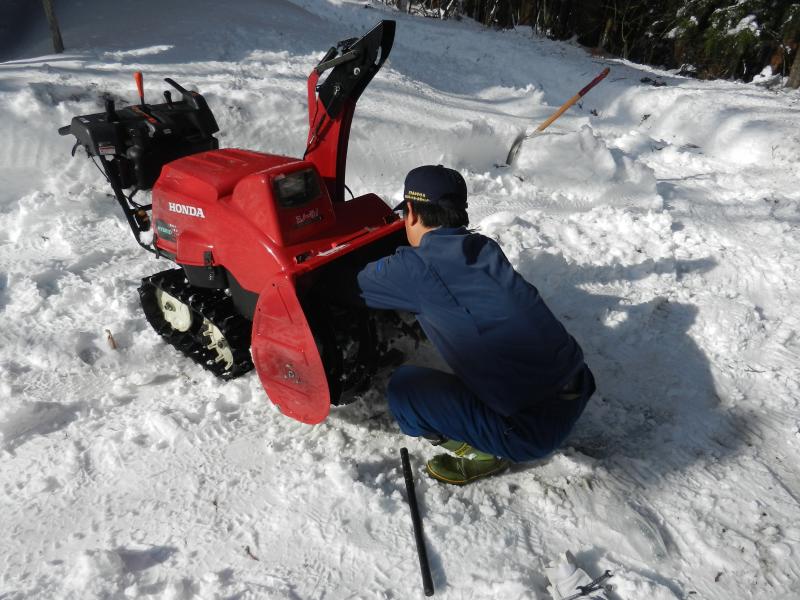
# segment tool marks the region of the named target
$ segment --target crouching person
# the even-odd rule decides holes
[[[423,437],[451,452],[428,461],[428,474],[446,483],[461,484],[502,471],[512,462],[523,462],[548,455],[563,442],[581,414],[595,388],[592,374],[585,364],[581,348],[544,303],[536,288],[519,276],[494,240],[467,230],[467,188],[459,172],[439,166],[422,166],[410,171],[405,181],[404,200],[395,210],[402,209],[410,247],[401,247],[392,255],[370,263],[357,274],[361,297],[372,308],[404,310],[415,314],[422,328],[454,373],[417,366],[402,366],[392,375],[387,391],[389,406],[404,434]]]

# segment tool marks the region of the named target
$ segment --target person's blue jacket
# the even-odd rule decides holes
[[[536,288],[515,271],[497,243],[483,235],[471,233],[464,228],[441,228],[425,233],[418,248],[401,247],[392,255],[368,264],[357,276],[362,298],[372,308],[404,310],[415,313],[422,328],[455,374],[487,405],[502,416],[511,416],[554,398],[559,390],[583,368],[583,355],[580,347],[544,303]]]

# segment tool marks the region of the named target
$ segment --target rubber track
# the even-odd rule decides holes
[[[249,350],[251,339],[252,323],[237,312],[232,301],[223,291],[199,288],[189,285],[182,269],[170,269],[142,279],[142,284],[138,289],[141,305],[148,322],[163,339],[193,361],[222,379],[229,380],[241,376],[254,368]],[[191,328],[186,332],[176,331],[163,317],[156,300],[156,289],[162,290],[189,306],[193,316]],[[214,324],[223,334],[231,349],[233,356],[233,366],[228,370],[222,362],[215,362],[216,352],[204,346],[207,340],[201,335],[203,318]]]

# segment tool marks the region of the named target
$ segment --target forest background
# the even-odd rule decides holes
[[[640,63],[678,70],[680,74],[706,79],[715,78],[741,79],[748,82],[756,78],[768,85],[784,84],[793,88],[800,87],[800,62],[797,58],[800,39],[800,3],[782,0],[668,0],[655,2],[643,0],[423,0],[384,0],[388,4],[408,12],[443,18],[469,17],[488,26],[499,28],[530,27],[538,33],[556,40],[574,40],[598,54],[618,57]]]

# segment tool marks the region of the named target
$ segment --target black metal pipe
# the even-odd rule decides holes
[[[417,551],[419,559],[424,591],[426,596],[433,596],[434,590],[423,532],[422,524],[416,499],[414,482],[407,448],[403,447],[400,451],[402,465],[405,481],[408,502],[410,507],[414,532]]]

